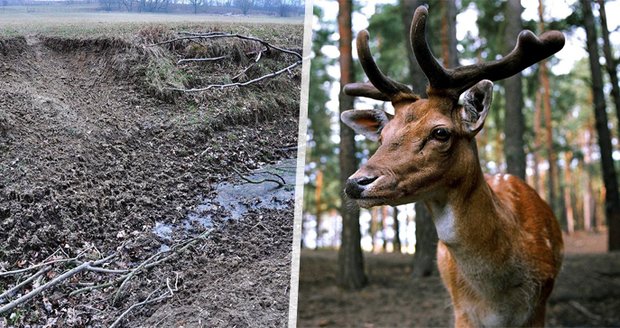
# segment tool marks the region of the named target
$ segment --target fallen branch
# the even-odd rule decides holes
[[[116,255],[114,254],[106,258],[96,261],[91,261],[85,262],[72,269],[67,271],[35,289],[24,295],[1,307],[0,308],[0,314],[7,312],[11,310],[17,306],[27,301],[36,296],[44,291],[53,287],[57,284],[67,279],[80,272],[88,270],[92,267],[100,264],[110,259]]]
[[[75,257],[73,258],[63,259],[59,259],[40,263],[26,268],[16,270],[0,272],[0,277],[1,277],[18,274],[33,270],[42,267],[55,264],[57,263],[70,262],[77,261],[79,257]]]
[[[586,308],[578,302],[573,300],[572,300],[568,303],[581,313],[587,317],[591,320],[598,322],[602,321],[602,316],[593,313]]]
[[[252,180],[243,175],[243,174],[233,167],[230,168],[243,180],[249,183],[254,184],[260,184],[266,182],[272,182],[277,184],[278,186],[275,188],[280,188],[287,184],[286,183],[286,182],[284,178],[283,178],[279,175],[275,173],[267,172],[279,178],[281,180],[276,180],[268,178],[267,178],[260,180]]]
[[[176,244],[166,251],[159,252],[153,255],[134,268],[126,269],[117,269],[103,268],[102,266],[118,255],[117,252],[99,260],[83,262],[79,260],[83,253],[81,253],[76,257],[43,262],[24,269],[9,271],[4,272],[4,275],[9,275],[21,273],[37,268],[41,268],[40,270],[0,295],[0,302],[9,297],[52,269],[54,264],[67,262],[77,264],[74,268],[64,271],[56,277],[40,286],[0,307],[0,314],[5,313],[30,300],[43,292],[51,289],[60,283],[82,272],[88,272],[108,274],[120,274],[122,275],[105,283],[96,285],[92,283],[78,283],[77,286],[87,286],[73,291],[68,295],[72,296],[85,292],[121,284],[113,297],[115,304],[122,295],[130,279],[147,269],[151,268],[164,262],[183,252],[199,241],[207,237],[212,230],[212,228],[195,237]]]
[[[1,302],[4,298],[9,297],[17,291],[34,280],[38,277],[48,272],[53,267],[49,266],[48,266],[43,268],[30,277],[11,288],[0,294],[0,300]]]
[[[187,62],[205,62],[216,61],[232,57],[228,55],[224,55],[224,56],[215,57],[203,58],[192,58],[182,59],[177,62],[177,65]]]
[[[302,56],[298,53],[291,50],[275,46],[261,39],[253,37],[246,36],[238,34],[234,34],[219,32],[211,32],[209,33],[192,33],[188,36],[164,41],[150,45],[151,46],[156,46],[185,40],[202,39],[232,38],[238,38],[240,39],[258,42],[260,43],[269,49],[271,48],[286,53],[296,56],[301,62]]]
[[[165,251],[161,251],[155,254],[144,261],[134,269],[130,273],[126,275],[122,281],[121,285],[116,292],[113,300],[111,304],[118,304],[117,302],[123,294],[124,287],[128,284],[129,280],[148,264],[155,259],[161,255],[169,252],[172,250],[167,250]]]
[[[146,300],[132,305],[117,318],[110,326],[110,328],[113,328],[119,325],[124,317],[134,309],[138,307],[157,302],[165,299],[173,297],[174,292],[178,291],[178,274],[177,272],[175,282],[175,287],[173,290],[170,286],[170,282],[168,277],[166,280],[167,291],[159,296],[152,299],[150,298],[161,289],[157,289],[147,296]]]
[[[188,62],[207,62],[218,61],[223,59],[232,58],[232,56],[230,55],[225,55],[216,57],[192,58],[189,58],[181,59],[177,61],[177,65]],[[258,54],[257,58],[260,58],[263,52],[270,50],[268,49],[264,49],[266,50],[254,51],[248,52],[243,55],[247,56],[250,56]],[[259,60],[255,60],[256,63]]]
[[[251,68],[259,62],[262,57],[263,50],[262,52],[259,52],[254,62],[243,70],[243,71],[231,78],[232,81],[236,80],[241,76],[244,74]]]
[[[48,261],[46,260],[54,256],[59,252],[61,252],[68,257],[68,255],[60,248],[50,255],[41,263],[22,269],[0,272],[0,278],[6,276],[18,274],[33,270],[34,269],[58,263],[69,262],[74,262],[79,261],[79,258],[90,249],[90,248],[79,253],[74,257],[70,258],[64,258]],[[99,251],[95,249],[97,252]]]
[[[273,78],[285,72],[290,72],[290,70],[302,64],[302,61],[298,61],[278,71],[267,74],[255,79],[250,80],[245,82],[237,82],[225,84],[212,84],[205,87],[199,88],[186,89],[178,88],[165,88],[173,91],[190,92],[200,92],[209,90],[214,88],[218,88],[220,89],[239,86],[246,86],[255,83],[259,82],[266,79]]]

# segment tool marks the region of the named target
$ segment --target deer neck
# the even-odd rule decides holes
[[[501,241],[510,240],[504,236],[510,233],[506,228],[510,226],[508,216],[495,194],[486,182],[478,161],[476,157],[475,163],[467,176],[455,186],[438,196],[426,201],[437,230],[439,239],[457,256],[461,254],[488,254],[489,248],[503,253],[505,249],[509,249],[509,245],[498,245]]]

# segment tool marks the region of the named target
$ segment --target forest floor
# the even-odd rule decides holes
[[[335,286],[337,267],[337,252],[329,250],[314,251],[303,250],[301,256],[298,327],[440,327],[451,326],[452,314],[449,296],[437,274],[416,280],[411,277],[411,256],[398,254],[365,254],[365,262],[369,285],[360,291],[344,291]],[[607,233],[587,233],[579,232],[571,236],[565,236],[566,253],[563,265],[547,308],[547,325],[553,327],[583,327],[620,326],[620,253],[606,253]]]
[[[246,41],[223,40],[206,47],[183,41],[152,48],[151,43],[174,37],[178,31],[225,31],[259,37],[284,48],[301,49],[303,29],[302,24],[178,23],[164,25],[132,23],[117,30],[112,24],[93,34],[91,25],[54,26],[29,33],[26,27],[4,29],[14,31],[0,38],[0,276],[0,309],[38,287],[51,286],[27,302],[0,314],[0,327],[21,326],[109,326],[119,318],[121,326],[286,326],[288,315],[294,200],[294,167],[272,168],[282,160],[296,158],[301,74],[300,66],[281,76],[241,88],[217,89],[198,94],[184,94],[168,91],[167,86],[193,87],[225,80],[252,62],[242,54],[254,45]],[[255,175],[258,170],[278,171],[284,179],[285,198],[275,195],[275,183],[263,183],[264,197],[244,198],[244,175]],[[246,72],[248,80],[294,61],[295,57],[266,53],[258,66]],[[176,60],[198,54],[203,56],[232,55],[229,59],[203,66],[196,65],[176,66]],[[72,272],[97,260],[114,254],[94,271]],[[227,197],[239,200],[242,211],[232,209],[216,200]],[[40,270],[40,274],[16,292],[10,289]],[[46,285],[64,273],[69,275],[54,286]],[[17,275],[6,271],[33,268]],[[69,296],[83,287],[83,292]]]

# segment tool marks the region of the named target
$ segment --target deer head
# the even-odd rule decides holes
[[[407,86],[384,75],[373,60],[368,44],[368,31],[361,31],[357,38],[358,56],[370,83],[354,83],[344,86],[344,92],[349,95],[366,97],[392,102],[395,112],[393,116],[381,110],[350,110],[343,113],[340,119],[357,132],[381,144],[376,152],[346,183],[345,192],[362,207],[405,204],[438,196],[469,180],[482,177],[474,138],[482,128],[492,100],[493,81],[504,79],[559,51],[564,46],[564,35],[557,31],[549,31],[537,37],[531,31],[521,31],[516,46],[509,54],[496,61],[446,69],[432,55],[425,38],[425,28],[428,12],[424,5],[415,10],[410,33],[411,45],[422,70],[428,79],[427,99],[421,99]],[[464,92],[463,103],[459,105],[459,97]]]

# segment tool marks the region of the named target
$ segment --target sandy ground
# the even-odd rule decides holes
[[[437,274],[427,278],[415,279],[411,277],[411,256],[395,254],[366,254],[366,271],[370,281],[368,286],[360,291],[348,292],[335,287],[337,252],[328,250],[320,251],[302,250],[298,322],[299,327],[441,327],[453,324],[449,297]],[[547,325],[553,327],[577,327],[620,326],[620,253],[606,253],[606,235],[580,232],[572,236],[565,236],[566,255],[563,267],[548,305],[547,316]]]

